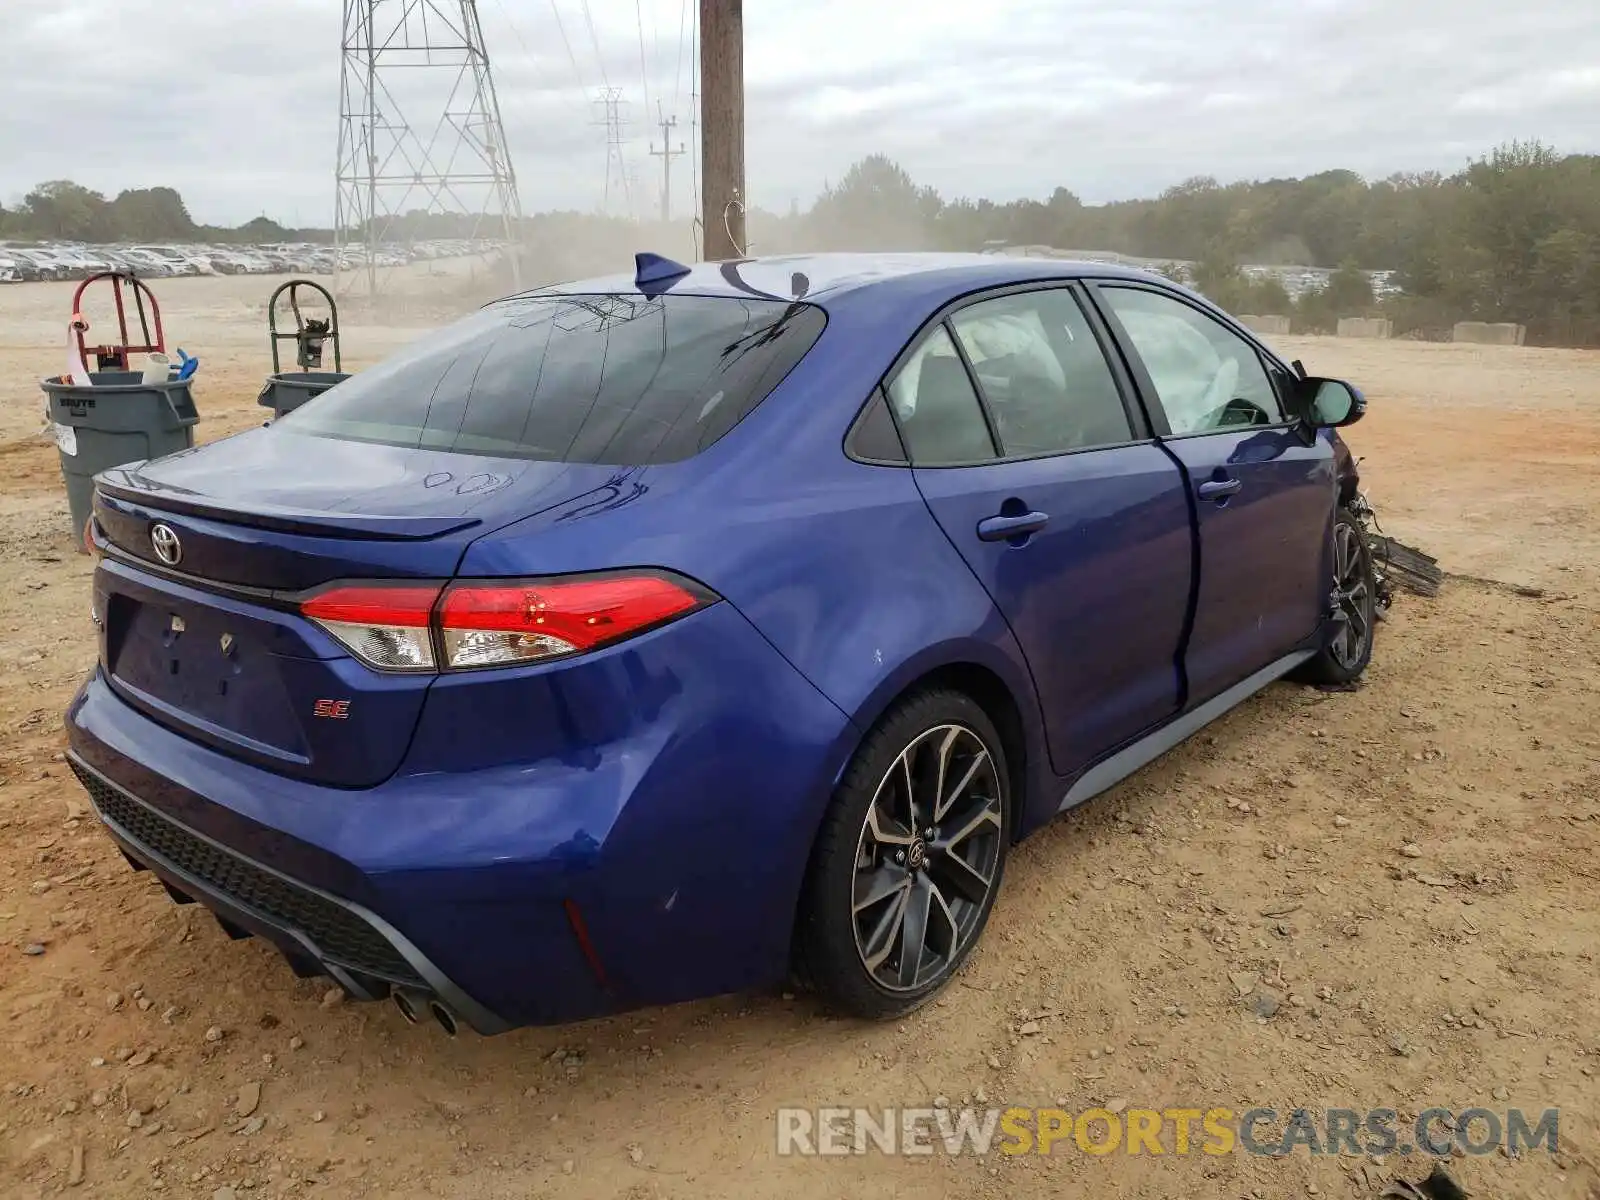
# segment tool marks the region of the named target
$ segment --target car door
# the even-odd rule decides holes
[[[1075,288],[1059,285],[991,295],[963,305],[925,335],[890,376],[886,389],[920,489],[933,514],[1008,621],[1027,659],[1042,707],[1052,763],[1059,775],[1071,775],[1176,712],[1180,702],[1178,658],[1192,582],[1191,519],[1182,472],[1151,439],[1120,363],[1114,371],[1104,349],[1105,329]]]
[[[1166,447],[1184,464],[1196,507],[1199,544],[1199,587],[1185,663],[1190,702],[1204,701],[1296,651],[1315,636],[1329,601],[1328,559],[1337,494],[1336,472],[1330,443],[1310,435],[1284,408],[1291,384],[1284,371],[1241,334],[1187,298],[1150,286],[1101,280],[1093,291],[1130,352],[1132,366]]]

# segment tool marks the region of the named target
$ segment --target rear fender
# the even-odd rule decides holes
[[[1022,653],[1008,627],[995,613],[992,627],[982,631],[982,636],[958,639],[926,648],[900,662],[893,670],[884,674],[851,718],[857,735],[836,765],[833,785],[837,787],[862,740],[898,700],[955,668],[978,667],[995,677],[1009,695],[1019,717],[1024,748],[1024,763],[1011,765],[1014,777],[1024,780],[1023,795],[1013,798],[1015,819],[1012,840],[1021,840],[1055,815],[1058,797],[1064,785],[1050,768],[1039,704]]]

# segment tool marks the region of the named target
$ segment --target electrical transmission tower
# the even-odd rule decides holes
[[[369,296],[380,291],[379,261],[385,246],[430,235],[427,223],[449,236],[504,239],[515,285],[521,286],[517,247],[521,208],[475,0],[344,0],[335,246],[336,291],[364,277]],[[412,213],[457,216],[458,222],[417,223]]]
[[[628,215],[632,215],[632,199],[630,174],[624,151],[625,141],[624,128],[627,123],[622,113],[626,106],[621,88],[608,86],[601,89],[595,104],[601,111],[601,118],[593,123],[605,126],[607,152],[604,199],[603,204],[605,212],[610,214],[613,185],[617,186],[622,194]]]

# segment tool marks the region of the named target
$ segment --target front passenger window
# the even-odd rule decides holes
[[[1152,381],[1174,436],[1220,431],[1242,426],[1277,424],[1286,420],[1282,406],[1255,348],[1219,322],[1175,298],[1147,290],[1102,284],[1100,291],[1118,317]]]
[[[995,458],[995,448],[977,396],[965,368],[945,327],[941,325],[916,349],[886,388],[907,450],[914,466],[945,466],[987,461]]]

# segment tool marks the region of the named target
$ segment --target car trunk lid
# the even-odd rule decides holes
[[[103,670],[118,693],[153,719],[224,753],[282,773],[339,786],[370,787],[392,774],[405,752],[433,674],[380,673],[361,664],[319,626],[299,614],[300,601],[334,581],[379,580],[433,584],[452,578],[466,546],[484,532],[582,496],[618,473],[616,467],[509,460],[336,442],[316,437],[257,438],[249,434],[189,454],[109,472],[99,480],[95,508],[96,540],[104,557],[94,585]]]
[[[127,554],[208,582],[279,591],[300,591],[338,577],[449,577],[469,540],[500,526],[603,487],[620,469],[603,465],[492,458],[444,451],[371,444],[295,433],[287,427],[255,430],[163,459],[109,470],[97,479],[96,517],[104,536]],[[158,522],[178,534],[180,560],[168,563],[159,556],[149,534]]]

